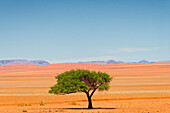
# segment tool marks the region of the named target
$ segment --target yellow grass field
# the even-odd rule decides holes
[[[170,113],[170,63],[160,63],[138,64],[110,64],[106,65],[86,64],[76,64],[56,64],[40,66],[41,65],[8,65],[0,66],[0,113],[24,113],[24,111],[28,113],[55,113],[59,112],[70,113]],[[48,94],[49,87],[57,83],[55,78],[54,78],[57,74],[71,69],[88,69],[90,70],[106,72],[111,75],[113,79],[110,84],[110,89],[107,91],[99,92],[97,91],[92,98],[93,100],[93,107],[96,109],[88,110],[87,108],[88,104],[86,95],[83,93],[77,93],[65,95],[58,95]]]

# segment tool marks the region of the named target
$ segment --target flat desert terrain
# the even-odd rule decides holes
[[[70,113],[170,113],[170,63],[160,63],[138,64],[110,64],[106,65],[86,64],[76,64],[54,64],[41,66],[39,65],[8,65],[0,66],[0,113],[22,113],[26,112],[29,113],[55,113],[59,112]],[[86,95],[83,93],[77,93],[65,95],[58,95],[48,94],[49,87],[57,83],[54,77],[58,74],[70,69],[86,69],[105,72],[111,75],[113,78],[110,84],[110,88],[108,91],[98,92],[100,91],[95,92],[92,98],[93,102],[93,107],[96,109],[88,110],[87,108],[88,104]]]

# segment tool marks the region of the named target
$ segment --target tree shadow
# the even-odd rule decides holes
[[[111,109],[109,110],[114,109],[118,109],[116,108],[104,108],[98,107],[96,108],[91,109],[85,108],[58,108],[61,109],[65,110],[63,109],[68,110],[88,110],[99,109],[103,109],[104,111],[104,109],[108,110]]]

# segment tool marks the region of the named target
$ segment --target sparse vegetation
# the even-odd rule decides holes
[[[26,104],[24,105],[26,106],[33,106],[29,103],[28,103]]]
[[[18,106],[24,106],[23,102],[22,104],[18,104]]]
[[[71,105],[81,105],[75,102],[68,103]]]
[[[40,106],[44,106],[45,104],[46,103],[42,101],[40,102],[39,103]]]
[[[20,106],[32,106],[32,104],[28,103],[25,104],[23,103],[17,105]]]

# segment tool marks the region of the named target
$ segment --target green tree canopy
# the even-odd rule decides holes
[[[109,82],[110,82],[112,78],[107,73],[91,71],[87,70],[83,70],[77,69],[79,70],[73,70],[67,71],[56,76],[57,82],[57,84],[51,87],[50,86],[51,90],[49,90],[49,93],[60,94],[67,94],[71,93],[82,92],[86,93],[89,103],[89,104],[88,108],[91,109],[93,108],[91,98],[96,90],[96,89],[103,90],[108,90],[109,88]]]

